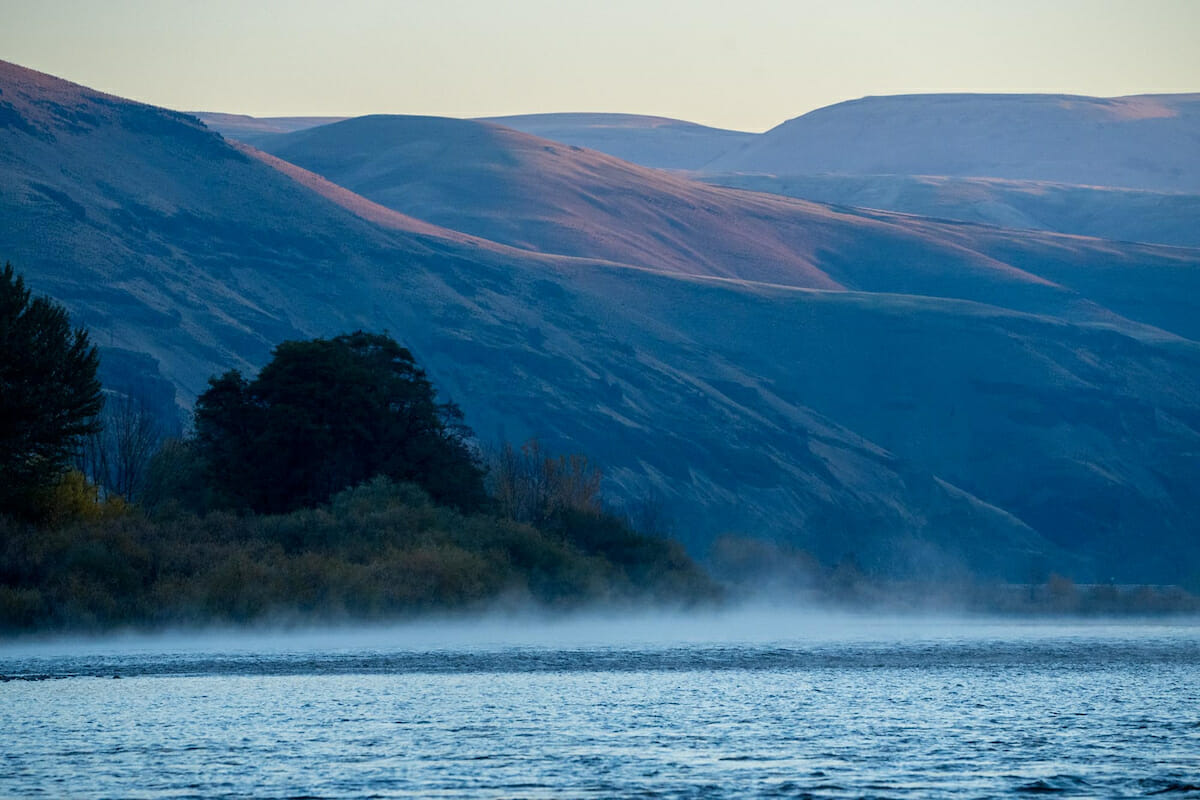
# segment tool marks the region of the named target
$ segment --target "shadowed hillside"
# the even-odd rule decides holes
[[[673,178],[649,195],[643,169],[584,152],[612,193],[592,196],[593,206],[609,209],[614,233],[650,242],[677,217],[651,209],[673,190],[682,205],[712,200],[711,220],[727,214],[763,233],[774,252],[795,254],[777,264],[760,248],[750,256],[754,269],[796,281],[755,281],[727,254],[756,240],[748,233],[713,256],[694,217],[661,265],[555,250],[515,239],[497,245],[407,218],[227,143],[190,117],[109,97],[10,65],[0,65],[0,243],[34,288],[60,299],[100,343],[151,355],[188,405],[209,375],[233,367],[254,368],[278,341],[360,328],[388,331],[409,346],[483,439],[521,440],[536,433],[555,451],[585,451],[606,468],[611,493],[631,499],[652,491],[664,497],[680,537],[698,552],[717,532],[734,530],[793,541],[830,563],[852,552],[867,570],[946,575],[961,568],[1023,580],[1046,566],[1075,576],[1188,581],[1200,547],[1195,540],[1200,364],[1196,344],[1139,323],[1184,325],[1197,253],[1052,237],[1012,240],[996,233],[881,214],[844,214],[819,206],[710,188]],[[540,199],[523,194],[593,178],[569,153],[551,154],[539,139],[476,123],[476,145],[461,141],[461,172],[416,174],[408,189],[432,205],[445,202],[437,181],[478,189],[477,216],[491,202],[495,228],[513,231]],[[1125,320],[1095,298],[1135,285],[1144,266],[1144,298],[1175,293],[1174,317],[1126,296]],[[473,169],[516,158],[527,182],[484,182]],[[679,241],[709,260],[707,274],[678,251]],[[783,209],[805,222],[776,233]],[[542,149],[508,151],[510,136]],[[560,171],[536,174],[561,155]]]

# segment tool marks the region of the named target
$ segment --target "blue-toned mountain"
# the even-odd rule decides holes
[[[1019,579],[1049,568],[1082,577],[1187,581],[1198,562],[1195,485],[1200,475],[1200,348],[1191,339],[1199,252],[1047,236],[1024,238],[893,215],[859,213],[694,184],[583,151],[551,152],[534,137],[482,141],[480,155],[442,188],[429,171],[427,197],[476,185],[478,195],[454,231],[441,218],[389,208],[336,179],[229,143],[188,116],[113,98],[11,65],[0,64],[0,244],[33,287],[63,301],[102,345],[151,355],[187,405],[213,372],[259,366],[280,339],[384,328],[409,346],[483,439],[541,436],[552,449],[586,451],[607,468],[609,492],[628,499],[652,491],[664,497],[680,535],[696,551],[725,530],[791,540],[829,562],[853,552],[866,567],[907,574],[967,570]],[[545,239],[494,241],[469,220],[493,201],[496,226],[519,230],[538,197],[585,180],[613,188],[607,199],[585,182],[598,210],[595,219],[575,211],[579,223],[615,232],[627,205],[679,202],[627,220],[628,235],[647,242],[673,230],[651,259],[560,247],[573,240],[553,214],[544,220]],[[487,170],[509,147],[526,180],[489,195]],[[708,244],[753,221],[764,234],[736,239],[746,256]],[[526,151],[532,138],[546,158],[586,159],[550,170]]]

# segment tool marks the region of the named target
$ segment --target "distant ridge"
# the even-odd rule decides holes
[[[669,118],[634,114],[577,112],[514,115],[480,118],[540,137],[595,150],[645,166],[710,173],[751,173],[780,176],[836,174],[975,177],[1200,194],[1200,93],[1134,95],[1114,98],[1044,94],[948,94],[869,96],[824,107],[786,121],[762,134],[727,130]],[[198,111],[196,115],[217,131],[254,144],[262,137],[342,121],[340,117],[292,117],[262,118]]]
[[[595,150],[644,166],[680,170],[700,170],[714,160],[753,141],[758,134],[709,127],[690,122],[660,117],[626,114],[552,113],[483,118],[479,121],[492,122],[540,137]]]
[[[833,173],[987,177],[1200,194],[1200,94],[1156,95],[1104,98],[1065,95],[937,94],[866,97],[815,110],[775,127],[736,152],[728,152],[705,166],[711,172],[748,172],[790,175]]]
[[[694,171],[733,148],[740,146],[754,138],[757,134],[713,128],[670,118],[628,114],[600,113],[549,113],[479,118],[475,121],[490,122],[566,144],[592,149],[645,166]],[[343,121],[346,117],[255,117],[214,112],[194,112],[207,126],[229,137],[254,145],[275,134],[289,133]]]
[[[229,138],[236,139],[252,145],[262,137],[282,133],[287,133],[340,121],[347,117],[325,116],[274,117],[255,117],[247,115],[215,112],[190,112],[210,128]]]
[[[496,117],[485,120],[565,144],[592,149],[645,166],[689,172],[710,183],[847,206],[871,208],[1021,229],[1042,230],[1128,241],[1200,247],[1200,194],[1195,164],[1200,158],[1200,117],[1195,93],[1099,98],[1064,95],[939,94],[866,97],[812,111],[762,134],[716,129],[668,118],[630,114],[558,113]],[[273,135],[339,121],[335,118],[283,118],[256,120],[235,115],[201,114],[210,126],[244,142],[259,143]]]

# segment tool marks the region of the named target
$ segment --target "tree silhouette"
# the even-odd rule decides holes
[[[209,389],[197,399],[196,440],[208,468],[209,480],[226,504],[262,512],[277,513],[324,503],[335,493],[379,475],[420,484],[437,502],[471,510],[486,502],[480,466],[466,443],[467,432],[456,405],[437,402],[434,388],[408,351],[388,336],[358,332],[333,338],[284,342],[275,349],[273,358],[252,382],[234,370],[211,380]]]
[[[72,330],[66,309],[45,297],[34,298],[8,262],[0,274],[0,479],[0,512],[24,518],[36,513],[38,493],[52,486],[65,471],[81,439],[99,430],[98,414],[104,403],[96,373],[100,357],[82,327]]]

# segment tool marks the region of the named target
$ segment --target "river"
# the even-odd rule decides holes
[[[1195,623],[873,618],[773,610],[695,617],[683,614],[546,620],[521,617],[333,630],[219,632],[82,639],[18,640],[0,644],[0,797],[533,797],[992,797],[1001,796],[1200,797],[1200,625]]]

